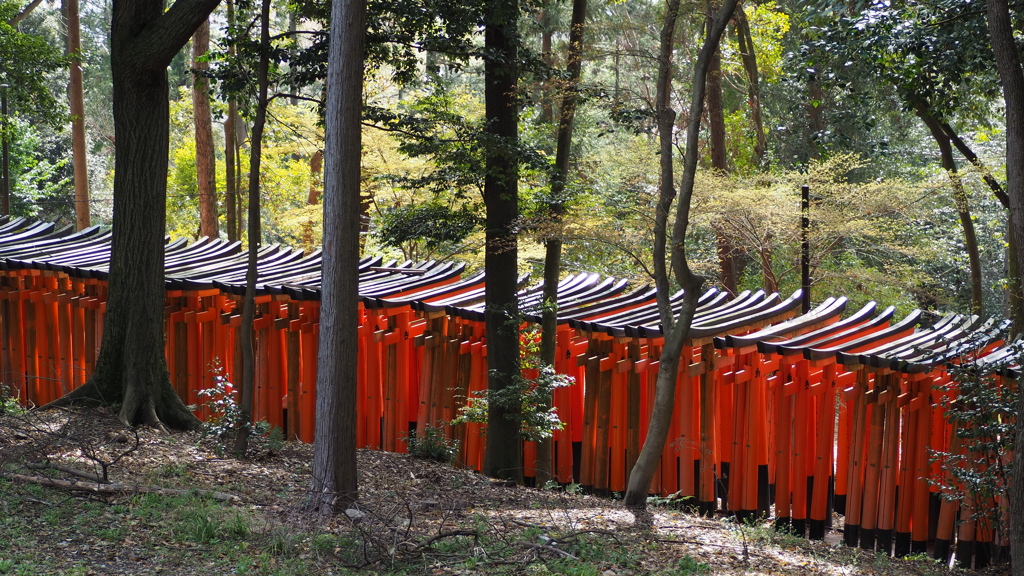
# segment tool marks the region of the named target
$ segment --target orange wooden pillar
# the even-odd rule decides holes
[[[920,381],[916,396],[907,408],[916,414],[916,445],[913,457],[911,480],[914,484],[913,489],[913,499],[910,531],[910,554],[926,554],[930,526],[932,525],[930,500],[931,490],[929,483],[929,441],[931,437],[931,399],[932,377],[926,377]]]
[[[864,472],[866,468],[866,457],[869,410],[866,400],[870,377],[865,369],[855,371],[855,384],[845,390],[844,394],[847,406],[853,405],[850,414],[850,446],[847,469],[844,529],[844,541],[847,546],[856,546],[859,541],[862,513],[862,506],[864,491]]]
[[[574,332],[568,325],[559,325],[556,337],[556,352],[555,369],[556,373],[572,376],[576,381],[572,386],[559,388],[554,391],[553,404],[563,425],[563,429],[555,431],[553,438],[554,442],[554,452],[553,461],[555,477],[559,483],[570,483],[573,479],[573,427],[582,417],[573,401],[573,389],[582,388],[577,372],[577,366],[571,349]],[[632,371],[629,376],[634,377]]]
[[[628,358],[627,346],[622,342],[615,342],[613,354],[608,359],[612,365],[609,372],[611,389],[610,406],[610,429],[609,433],[610,455],[610,469],[611,473],[610,488],[612,492],[624,492],[626,487],[626,449],[627,423],[629,410],[628,391],[628,381],[632,363]]]
[[[304,302],[303,306],[306,310],[302,316],[302,322],[299,335],[302,360],[302,370],[300,388],[300,410],[303,416],[299,423],[299,434],[302,441],[312,443],[315,439],[315,417],[319,320],[319,303],[309,302]]]
[[[381,449],[381,420],[384,408],[383,393],[383,383],[385,372],[382,343],[386,330],[386,318],[369,309],[366,323],[373,328],[372,338],[364,339],[366,349],[365,413],[359,417],[364,422],[360,425],[365,429],[365,443],[359,447],[366,448]]]
[[[876,377],[874,388],[866,394],[866,402],[871,404],[871,421],[869,429],[868,443],[864,481],[864,492],[860,530],[860,544],[863,549],[874,550],[876,538],[876,533],[880,494],[880,480],[883,464],[883,445],[885,428],[887,420],[887,405],[879,398],[884,389],[884,384]]]
[[[776,385],[777,413],[775,432],[775,491],[776,529],[786,531],[792,529],[792,490],[793,468],[792,464],[794,423],[793,414],[797,383],[792,380],[790,365],[786,364]]]
[[[592,387],[592,392],[596,398],[596,411],[594,419],[594,430],[593,443],[591,444],[593,465],[592,485],[594,489],[606,493],[610,487],[610,459],[611,441],[610,434],[612,387],[612,377],[611,370],[616,360],[611,350],[611,340],[599,337],[596,350],[597,354],[590,360],[595,366],[596,381],[590,381],[588,370],[588,386]],[[588,448],[585,443],[584,449]]]
[[[816,397],[818,413],[814,453],[813,482],[808,526],[810,539],[823,540],[830,510],[828,500],[833,473],[836,400],[835,380],[834,373],[837,365],[833,364],[825,368],[825,372],[833,372],[832,377],[827,376],[821,381],[811,386],[809,392]]]
[[[468,380],[465,386],[469,397],[478,395],[488,388],[486,354],[486,346],[483,339],[477,339],[468,346],[466,361],[468,369]],[[471,469],[481,470],[486,443],[482,433],[482,424],[476,423],[470,423],[466,427],[468,445],[466,453],[468,457],[466,463]],[[482,325],[479,331],[483,332]]]
[[[314,418],[313,414],[304,415],[300,409],[302,362],[300,332],[302,322],[299,316],[299,304],[293,301],[288,304],[288,315],[286,319],[287,323],[285,331],[287,366],[286,382],[287,390],[287,400],[286,404],[287,416],[285,436],[288,440],[300,440],[300,421],[304,418]],[[214,334],[219,343],[222,339],[222,334]]]
[[[882,460],[882,472],[880,476],[878,514],[876,538],[877,551],[891,556],[898,472],[898,458],[901,436],[899,396],[900,390],[900,379],[897,374],[887,371],[881,376],[885,387],[879,394],[879,403],[886,405],[886,419],[883,439]]]

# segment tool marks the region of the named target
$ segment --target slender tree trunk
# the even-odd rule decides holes
[[[987,14],[990,39],[1002,84],[1006,115],[1006,190],[1009,201],[1009,226],[1013,244],[1016,248],[1017,270],[1024,270],[1024,229],[1024,74],[1015,41],[1008,0],[987,0]],[[1011,564],[1014,576],[1024,576],[1024,472],[1024,450],[1015,450],[1014,455],[1013,470],[1017,471],[1011,475],[1008,488],[1011,518],[1010,532]],[[1024,438],[1024,418],[1018,417],[1015,424],[1016,438]],[[1024,394],[1018,394],[1017,415],[1024,414]],[[1014,326],[1020,332],[1022,326]]]
[[[706,101],[708,120],[708,131],[710,136],[711,166],[716,175],[729,172],[721,76],[721,52],[719,48],[712,56],[709,63]],[[719,265],[721,285],[732,294],[737,293],[736,263],[734,257],[735,248],[721,225],[717,223],[713,226],[716,236],[716,246]],[[707,28],[711,25],[715,6],[708,4]]]
[[[485,16],[485,111],[489,139],[486,150],[484,196],[486,211],[486,234],[485,267],[487,275],[485,305],[487,344],[489,410],[485,452],[482,472],[487,476],[522,481],[522,446],[520,426],[521,407],[510,394],[500,401],[502,391],[517,384],[521,378],[518,335],[520,320],[517,295],[518,247],[515,227],[518,216],[518,107],[516,95],[518,80],[518,41],[516,25],[520,13],[518,0],[492,0],[488,5]]]
[[[645,510],[649,488],[663,448],[671,418],[671,408],[675,393],[675,380],[684,334],[674,329],[676,324],[668,298],[670,288],[666,253],[669,214],[676,195],[674,178],[673,143],[676,112],[670,107],[673,66],[672,59],[680,0],[667,0],[666,13],[660,37],[659,67],[656,90],[656,106],[660,145],[660,189],[655,222],[654,268],[662,330],[666,337],[657,377],[655,399],[647,436],[639,456],[630,473],[624,503],[632,509]],[[684,327],[688,308],[691,319],[696,303],[688,288],[679,325]],[[667,421],[664,408],[659,410],[659,406],[668,406]],[[678,350],[675,354],[664,352],[670,350]]]
[[[217,238],[219,233],[214,150],[211,111],[209,97],[209,79],[201,74],[209,68],[208,63],[202,60],[209,48],[210,32],[209,19],[197,29],[193,37],[192,67],[200,73],[194,73],[192,94],[195,131],[197,180],[199,201],[200,221],[199,235],[211,238]]]
[[[723,174],[729,171],[726,141],[726,131],[723,101],[721,54],[720,48],[714,52],[709,61],[706,94],[707,122],[710,139],[710,159],[712,169],[718,173]],[[707,17],[706,26],[709,30],[712,24],[715,7],[713,3],[709,3],[707,9]]]
[[[72,149],[74,174],[76,229],[81,230],[91,225],[90,212],[90,201],[86,135],[83,81],[81,63],[81,51],[79,5],[78,0],[63,0],[67,21],[67,51],[70,58],[69,69],[69,97],[71,116],[72,138]]]
[[[949,178],[953,191],[954,200],[964,234],[965,246],[968,254],[971,286],[971,313],[981,315],[983,310],[982,272],[979,246],[970,210],[968,197],[961,178],[958,173],[949,137],[942,127],[942,123],[933,116],[924,102],[918,101],[913,103],[917,113],[931,133],[940,151],[941,163]]]
[[[323,151],[317,150],[310,159],[310,164],[311,182],[307,202],[307,206],[314,206],[318,204],[322,185],[323,161]],[[307,251],[312,252],[314,248],[313,241],[313,224],[312,219],[308,219],[303,225],[303,249]]]
[[[126,423],[181,428],[198,428],[199,420],[187,409],[170,384],[164,353],[164,243],[169,114],[167,65],[218,3],[214,0],[178,0],[167,11],[161,0],[114,0],[110,39],[115,134],[118,144],[115,165],[113,223],[107,302],[102,343],[95,371],[87,383],[53,404],[62,405],[81,399],[93,399],[108,403],[120,403],[119,418]]]
[[[556,157],[551,179],[551,200],[548,205],[551,233],[545,241],[544,282],[544,305],[542,311],[541,364],[554,366],[556,352],[558,285],[561,268],[561,257],[563,240],[562,227],[567,199],[565,190],[570,164],[570,156],[574,124],[582,66],[582,51],[586,22],[587,0],[574,0],[569,35],[569,49],[567,61],[567,83],[562,92],[559,121],[556,139]],[[550,438],[538,443],[537,456],[537,483],[540,487],[553,478],[552,465],[552,442]]]
[[[32,0],[27,6],[16,15],[8,21],[8,25],[12,27],[16,26],[19,23],[33,11],[43,0]]]
[[[1000,202],[1005,209],[1009,210],[1009,199],[1004,190],[987,169],[982,161],[967,144],[947,122],[941,122],[941,129],[967,161],[977,168],[981,174],[983,180]]]
[[[751,113],[751,119],[755,133],[754,160],[755,165],[759,166],[763,164],[767,146],[761,110],[759,82],[759,71],[753,41],[745,11],[741,8],[736,11],[734,15],[739,51],[748,82],[748,103]]]
[[[316,409],[316,438],[314,446],[313,473],[310,497],[313,508],[328,513],[345,509],[357,496],[355,412],[357,376],[358,252],[361,174],[361,127],[364,44],[366,9],[365,0],[333,0],[332,8],[327,86],[324,210],[324,248]]]
[[[669,297],[667,274],[665,263],[668,212],[676,195],[672,174],[671,145],[671,129],[674,123],[674,112],[668,107],[671,84],[671,56],[679,0],[669,0],[665,24],[662,30],[657,93],[662,157],[661,188],[657,214],[655,252],[659,310],[665,339],[659,362],[654,404],[646,439],[630,475],[623,503],[637,511],[644,511],[650,485],[666,443],[673,412],[680,356],[691,326],[704,280],[690,271],[685,252],[685,241],[698,157],[698,141],[710,60],[718,48],[722,34],[737,5],[737,0],[725,0],[708,31],[694,66],[690,112],[687,124],[684,166],[672,234],[670,256],[675,279],[685,292],[678,317],[673,317]],[[660,253],[662,263],[657,261]]]
[[[248,214],[248,246],[246,276],[246,287],[243,300],[240,335],[242,358],[242,379],[240,413],[234,449],[236,454],[243,455],[247,452],[252,420],[255,389],[255,346],[253,325],[255,314],[255,287],[257,280],[257,257],[261,241],[260,196],[260,182],[262,151],[262,139],[265,126],[268,103],[270,44],[269,24],[271,0],[262,0],[260,22],[260,54],[257,72],[258,90],[255,115],[250,142],[250,152]]]

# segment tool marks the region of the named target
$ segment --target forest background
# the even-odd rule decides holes
[[[700,165],[693,203],[688,254],[693,270],[729,292],[761,288],[788,293],[800,287],[800,186],[811,187],[811,269],[814,296],[846,295],[854,306],[872,299],[900,310],[966,311],[1011,318],[1005,208],[993,192],[1003,180],[1004,112],[981,5],[931,0],[904,4],[807,2],[747,3],[734,17],[723,40],[702,120]],[[477,269],[483,265],[483,93],[482,34],[458,35],[457,26],[473,31],[470,9],[425,2],[371,3],[363,144],[364,254],[403,259],[458,259]],[[0,9],[0,83],[8,84],[4,134],[10,145],[11,214],[74,223],[77,166],[79,195],[86,182],[91,223],[110,223],[114,150],[109,53],[110,1],[16,3],[2,0]],[[590,2],[566,201],[563,270],[595,272],[649,282],[659,175],[655,85],[662,2]],[[166,233],[175,238],[215,234],[246,242],[249,135],[255,112],[259,6],[239,2],[222,4],[211,18],[209,52],[195,39],[171,65],[171,124]],[[272,3],[270,94],[260,176],[262,241],[312,249],[320,245],[326,5],[314,2]],[[527,7],[521,19],[520,145],[520,271],[542,277],[558,107],[566,80],[569,4],[541,1]],[[707,17],[704,3],[683,4],[675,52],[674,109],[687,110],[690,73]],[[215,197],[217,230],[201,226],[201,198]],[[72,115],[74,65],[80,66],[84,87],[81,112]],[[84,153],[73,162],[72,119],[84,121]],[[677,151],[681,157],[685,111],[676,118]],[[80,49],[68,48],[73,20],[78,19]],[[211,116],[205,118],[196,103],[209,103]]]

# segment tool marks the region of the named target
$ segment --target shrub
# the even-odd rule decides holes
[[[417,434],[415,429],[411,431],[408,436],[402,438],[407,444],[408,452],[412,457],[446,463],[452,463],[458,454],[459,444],[457,440],[447,438],[443,427],[426,425],[421,434]]]

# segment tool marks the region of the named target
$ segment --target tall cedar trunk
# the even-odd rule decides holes
[[[111,252],[106,313],[101,348],[95,371],[87,383],[54,404],[63,404],[83,398],[121,404],[119,418],[127,423],[170,426],[177,428],[196,428],[200,424],[171,387],[164,355],[164,243],[169,114],[167,65],[216,5],[218,0],[178,0],[165,12],[162,0],[117,0],[113,1],[110,42],[113,89],[113,114],[117,149],[115,170]]]
[[[226,220],[226,235],[229,241],[234,242],[240,239],[238,224],[236,201],[237,197],[237,156],[236,131],[238,111],[236,102],[232,98],[228,102],[227,114],[224,123],[225,145],[225,182],[224,209]],[[234,0],[226,0],[226,12],[227,24],[230,28],[234,23]],[[229,45],[229,56],[233,56],[235,50],[233,45]]]
[[[1014,39],[1010,11],[1007,0],[987,0],[987,13],[990,38],[1002,85],[1006,112],[1006,192],[1009,199],[1009,231],[1016,249],[1017,271],[1024,270],[1024,209],[1024,73]],[[1014,576],[1024,576],[1024,472],[1024,450],[1015,450],[1014,455],[1013,469],[1018,471],[1010,476],[1008,491],[1011,515],[1010,538],[1012,569]],[[1018,417],[1015,424],[1016,438],[1024,438],[1024,418]],[[1018,394],[1017,415],[1024,414],[1024,394]],[[1023,326],[1015,326],[1019,332]]]
[[[78,0],[64,0],[64,9],[67,21],[67,51],[70,58],[69,69],[69,84],[68,89],[71,117],[74,174],[76,229],[81,230],[91,226],[89,182],[87,160],[84,97],[81,61],[81,50],[79,8]]]
[[[711,166],[714,171],[721,174],[728,172],[728,161],[726,145],[726,132],[722,94],[721,69],[721,59],[720,50],[716,50],[711,59],[708,72],[706,104],[708,117],[708,131],[710,136]],[[719,262],[721,285],[732,294],[737,293],[736,265],[734,256],[735,248],[721,225],[715,225],[717,255]],[[710,26],[713,8],[709,3],[707,25]]]
[[[541,28],[541,56],[549,70],[554,68],[554,59],[552,51],[553,29],[553,19],[551,15],[552,6],[541,7],[541,11],[538,17],[538,22]],[[553,93],[562,88],[551,80],[545,80],[541,85],[540,89],[541,93],[539,97],[540,105],[539,121],[548,125],[554,121]]]
[[[223,124],[225,135],[225,190],[224,199],[226,223],[226,236],[230,242],[238,241],[236,209],[236,196],[237,192],[236,177],[236,152],[234,128],[236,111],[234,101],[228,103],[228,114]]]
[[[690,112],[687,124],[684,168],[671,238],[671,262],[676,282],[685,290],[678,317],[673,317],[669,297],[667,269],[665,264],[668,214],[676,194],[674,187],[671,152],[674,113],[669,107],[671,87],[671,57],[675,27],[679,5],[678,0],[669,0],[665,23],[661,35],[657,99],[661,152],[661,182],[657,212],[654,250],[659,311],[665,340],[659,363],[654,403],[645,442],[629,477],[624,503],[633,510],[644,510],[650,486],[666,443],[674,409],[675,392],[681,353],[693,319],[703,279],[693,274],[689,267],[685,251],[685,241],[698,158],[698,141],[710,60],[718,48],[722,34],[737,5],[737,0],[726,0],[710,26],[694,66]]]
[[[1021,270],[1018,264],[1016,236],[1011,233],[1009,222],[1007,222],[1007,249],[1006,256],[1008,263],[1007,269],[1008,283],[1006,294],[1006,300],[1009,312],[1009,316],[1014,326],[1024,326],[1024,284],[1021,277]]]
[[[747,76],[748,102],[751,113],[751,119],[755,133],[754,158],[754,164],[758,166],[762,165],[767,148],[767,143],[764,131],[760,100],[759,77],[759,71],[751,33],[744,9],[738,9],[735,14],[735,24],[740,55]]]
[[[815,73],[811,73],[811,77],[808,83],[808,91],[809,95],[807,107],[809,123],[811,132],[811,139],[808,143],[810,150],[810,158],[816,159],[820,157],[823,147],[821,138],[824,131],[824,124],[822,112],[823,98],[823,92],[820,84],[816,79]]]
[[[958,173],[949,136],[943,129],[940,121],[933,116],[925,102],[914,101],[915,110],[931,133],[940,151],[941,164],[949,177],[959,218],[963,229],[965,244],[969,259],[971,291],[971,314],[981,315],[983,309],[982,272],[979,247],[967,196],[962,179]]]
[[[255,377],[256,367],[253,325],[255,313],[255,287],[257,280],[257,258],[261,241],[260,198],[260,182],[263,135],[268,104],[270,43],[269,25],[271,0],[262,0],[260,22],[260,54],[257,71],[258,90],[255,116],[251,135],[248,197],[248,242],[245,292],[243,298],[240,332],[240,344],[242,355],[242,376],[240,412],[234,449],[236,454],[244,455],[247,451],[252,419],[255,390]]]
[[[355,411],[357,375],[358,259],[361,168],[361,125],[364,40],[366,12],[366,0],[333,0],[327,86],[324,207],[324,259],[323,263],[316,408],[316,423],[312,480],[310,500],[314,508],[327,513],[343,510],[357,498]]]
[[[192,67],[199,72],[193,75],[193,88],[192,93],[195,134],[197,179],[200,217],[199,237],[218,238],[219,232],[214,151],[211,110],[208,94],[209,90],[209,79],[200,73],[209,69],[209,65],[202,58],[209,49],[210,25],[208,19],[200,25],[193,37]]]
[[[522,481],[522,447],[520,427],[521,406],[512,398],[496,401],[503,390],[516,384],[521,377],[519,350],[519,317],[517,293],[518,246],[515,225],[518,215],[518,111],[516,93],[518,77],[518,42],[516,27],[519,10],[518,0],[494,0],[489,3],[485,19],[485,108],[488,138],[485,166],[484,198],[486,209],[486,234],[485,267],[487,277],[485,303],[489,402],[488,428],[482,473],[491,477]]]
[[[570,156],[574,123],[582,65],[582,50],[584,38],[587,0],[574,0],[570,28],[567,64],[567,81],[563,90],[556,141],[556,156],[551,179],[551,200],[548,205],[551,233],[545,241],[544,282],[544,304],[542,312],[541,349],[541,364],[554,366],[556,351],[558,284],[561,268],[562,238],[562,224],[568,199],[565,190],[570,164]],[[553,478],[552,467],[552,442],[550,438],[537,443],[537,483],[541,486]]]

